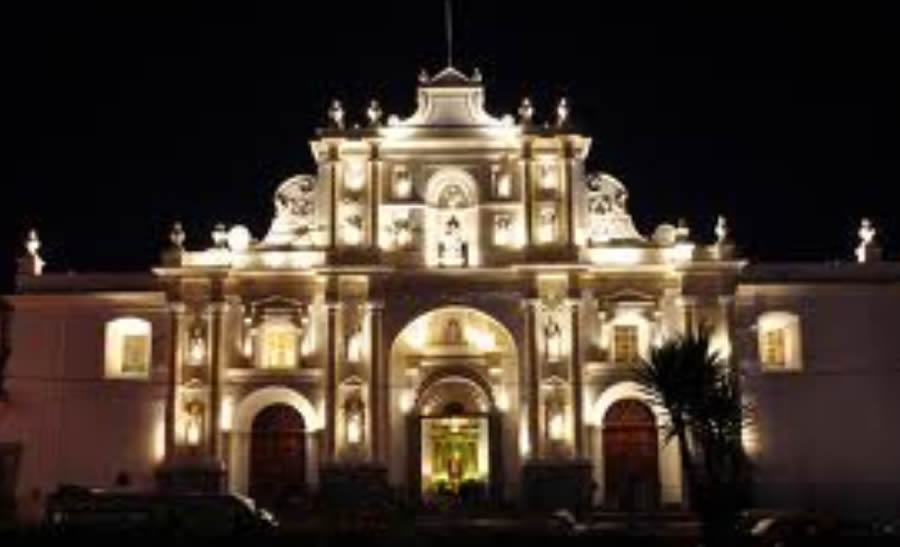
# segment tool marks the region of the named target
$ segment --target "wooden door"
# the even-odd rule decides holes
[[[657,509],[659,502],[658,435],[653,413],[644,403],[631,399],[616,402],[609,409],[604,417],[603,440],[603,450],[605,470],[605,497],[607,505],[614,509],[628,511],[644,511]]]
[[[265,408],[257,414],[252,424],[250,470],[250,496],[264,505],[276,507],[291,503],[292,499],[303,495],[305,488],[305,470],[306,462],[305,439],[305,426],[302,416],[292,407],[282,404],[275,404]]]

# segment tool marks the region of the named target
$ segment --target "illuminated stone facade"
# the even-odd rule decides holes
[[[526,99],[515,117],[486,114],[481,79],[450,68],[419,80],[417,111],[408,118],[384,117],[376,102],[369,107],[365,125],[350,125],[339,102],[329,108],[329,123],[310,144],[319,171],[290,178],[277,186],[270,229],[258,239],[242,227],[216,226],[209,249],[188,250],[179,225],[153,275],[74,276],[43,273],[35,235],[14,297],[8,389],[0,440],[22,443],[18,490],[51,489],[58,481],[107,485],[120,469],[131,473],[139,485],[198,486],[269,496],[263,477],[283,475],[307,492],[340,484],[343,477],[383,480],[400,493],[427,500],[441,490],[457,492],[467,481],[493,499],[559,502],[586,500],[611,508],[643,509],[682,505],[685,499],[677,447],[663,435],[664,413],[645,399],[632,378],[634,364],[652,345],[700,323],[711,325],[714,344],[731,366],[743,368],[761,397],[774,398],[747,444],[765,452],[766,434],[781,434],[794,407],[773,395],[772,381],[798,383],[819,358],[805,320],[823,282],[839,292],[866,287],[861,298],[897,302],[900,269],[890,263],[851,266],[833,279],[818,270],[804,276],[802,267],[785,266],[795,277],[736,259],[723,218],[710,223],[709,243],[694,242],[687,226],[659,225],[649,237],[641,234],[628,213],[626,187],[610,175],[584,172],[591,139],[573,131],[564,99],[549,120],[538,120]],[[789,446],[775,445],[772,484],[797,484]],[[295,428],[287,418],[262,423],[262,412],[275,406],[300,415]],[[265,443],[296,464],[289,472],[258,447]],[[896,352],[897,342],[885,336],[870,343]],[[886,366],[882,354],[873,349],[869,365]]]

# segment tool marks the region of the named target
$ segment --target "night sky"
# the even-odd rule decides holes
[[[412,2],[295,2],[291,11],[232,11],[219,2],[212,11],[167,10],[122,1],[118,12],[71,1],[67,8],[44,5],[4,12],[2,38],[7,153],[0,197],[0,290],[9,291],[14,260],[27,227],[38,226],[49,271],[145,271],[157,262],[172,221],[183,221],[190,247],[208,246],[214,222],[245,223],[258,238],[269,226],[272,190],[287,176],[314,168],[307,142],[323,122],[330,98],[342,98],[350,122],[362,121],[365,102],[378,97],[386,112],[406,116],[414,110],[416,77],[422,67],[433,73],[444,66],[443,2],[435,0]],[[897,183],[900,121],[896,19],[885,13],[738,11],[728,2],[726,11],[614,13],[597,2],[524,3],[457,0],[455,10],[455,65],[467,72],[478,66],[486,79],[488,110],[495,114],[514,113],[524,94],[535,100],[538,120],[548,119],[559,96],[568,97],[578,129],[594,138],[588,168],[613,173],[629,187],[631,210],[639,229],[648,236],[657,224],[686,217],[696,240],[710,241],[716,214],[726,214],[739,247],[750,260],[851,261],[860,216],[871,216],[890,257],[900,256],[900,224],[892,187]]]

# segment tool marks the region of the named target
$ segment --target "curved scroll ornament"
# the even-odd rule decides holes
[[[275,214],[269,231],[264,240],[267,245],[274,245],[309,246],[313,243],[311,234],[314,230],[315,214],[314,192],[315,188],[315,177],[307,175],[300,175],[288,179],[279,186],[274,195]]]
[[[624,185],[614,177],[605,173],[600,173],[588,176],[586,181],[588,198],[587,202],[590,224],[589,245],[594,246],[612,242],[633,241],[644,241],[643,237],[637,230],[630,215],[627,210],[627,201],[628,193]]]

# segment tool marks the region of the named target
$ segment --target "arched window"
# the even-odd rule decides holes
[[[124,317],[107,322],[105,330],[105,376],[112,378],[148,378],[150,369],[152,338],[152,328],[150,322],[136,317]]]
[[[802,349],[799,317],[795,314],[783,311],[774,311],[761,314],[757,321],[759,360],[763,369],[775,371],[779,370],[786,371],[802,369]]]

